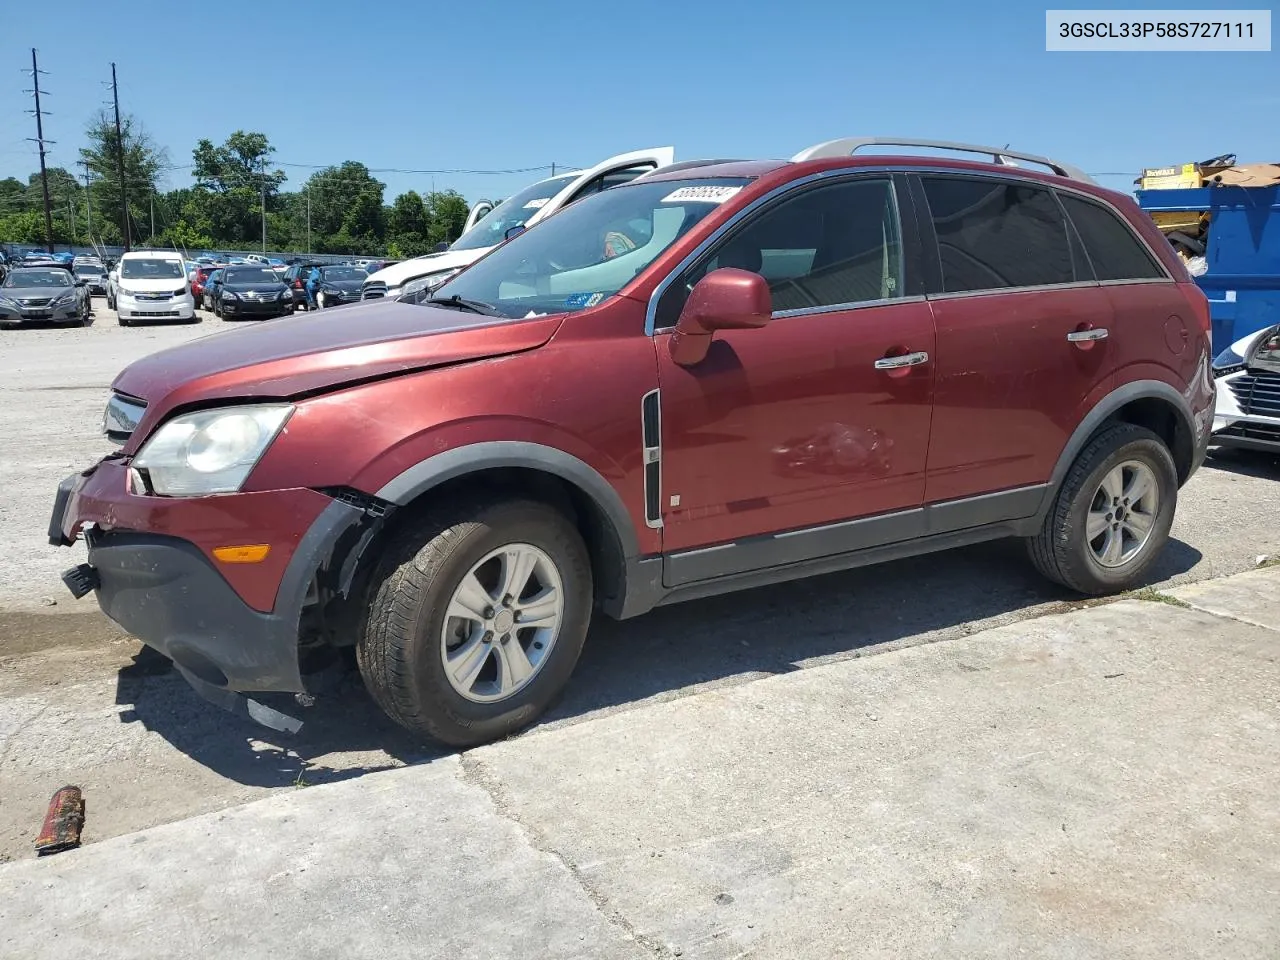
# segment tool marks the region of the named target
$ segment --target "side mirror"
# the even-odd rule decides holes
[[[508,240],[525,232],[526,227],[522,225],[514,226],[507,229],[504,234],[504,239]]]
[[[682,310],[674,332],[669,341],[669,350],[674,363],[686,367],[698,364],[707,356],[714,334],[718,330],[759,328],[769,322],[772,314],[771,297],[767,282],[757,273],[729,267],[711,271],[694,286]]]
[[[433,247],[433,251],[438,253],[447,251],[449,247],[448,243],[444,241],[440,241]]]

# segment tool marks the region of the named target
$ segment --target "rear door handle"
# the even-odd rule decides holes
[[[889,370],[918,365],[927,363],[929,359],[927,352],[920,351],[897,356],[878,359],[873,363],[876,370]]]
[[[1106,339],[1110,332],[1105,328],[1092,328],[1094,329],[1079,330],[1068,333],[1066,339],[1072,343],[1097,341]]]

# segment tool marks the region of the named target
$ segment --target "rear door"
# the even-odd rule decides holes
[[[937,258],[929,297],[937,330],[937,363],[926,499],[931,505],[953,501],[952,508],[931,510],[931,532],[1032,515],[1061,451],[1085,412],[1109,391],[1117,361],[1114,345],[1106,337],[1112,324],[1111,302],[1095,280],[1079,239],[1051,189],[1033,181],[982,175],[921,174],[916,180],[917,194],[927,214],[921,228],[932,231]],[[992,494],[977,503],[964,500]]]

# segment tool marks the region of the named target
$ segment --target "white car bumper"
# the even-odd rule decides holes
[[[121,319],[153,320],[170,319],[191,320],[195,315],[195,300],[189,293],[181,296],[171,296],[152,299],[160,295],[128,295],[118,291],[116,298],[116,310]]]
[[[1272,450],[1280,449],[1280,374],[1243,370],[1239,370],[1216,379],[1217,394],[1211,444],[1218,446],[1228,446]]]

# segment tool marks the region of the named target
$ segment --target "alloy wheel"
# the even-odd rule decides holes
[[[1091,502],[1086,522],[1086,536],[1095,561],[1104,567],[1115,568],[1129,563],[1143,550],[1150,538],[1159,510],[1159,485],[1152,469],[1141,461],[1129,460],[1116,465],[1106,473]]]
[[[440,651],[446,676],[453,689],[471,702],[489,703],[506,699],[524,688],[535,678],[547,660],[559,634],[564,617],[564,590],[560,572],[546,552],[528,543],[512,543],[489,552],[463,576],[450,597],[441,634]]]

